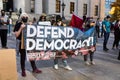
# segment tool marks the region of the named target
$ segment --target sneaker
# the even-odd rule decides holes
[[[32,73],[42,73],[42,71],[38,69],[36,69],[32,71],[34,72]]]
[[[23,72],[21,73],[22,77],[26,77],[26,72],[25,71],[21,71]]]
[[[106,48],[102,50],[107,51],[110,50]]]
[[[90,64],[95,65],[95,62],[93,61],[90,62],[92,63]]]
[[[67,70],[71,71],[73,69],[69,66],[65,66],[64,68]]]
[[[85,65],[89,65],[91,64],[87,61],[86,60]]]
[[[58,64],[56,64],[55,66],[54,64],[54,69],[58,70]]]

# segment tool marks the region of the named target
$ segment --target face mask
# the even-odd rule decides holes
[[[28,20],[27,16],[26,18],[22,18],[22,20],[25,24]]]

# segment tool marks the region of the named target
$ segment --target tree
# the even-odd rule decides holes
[[[112,21],[117,20],[120,18],[120,0],[116,0],[116,2],[115,2],[110,6],[112,7],[110,12],[111,16],[111,19]]]

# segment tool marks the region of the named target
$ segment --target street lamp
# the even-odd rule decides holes
[[[61,5],[62,7],[62,20],[65,20],[64,14],[64,10],[66,5],[65,6],[64,0]]]
[[[9,11],[9,15],[11,18],[12,13],[12,9],[10,7]]]

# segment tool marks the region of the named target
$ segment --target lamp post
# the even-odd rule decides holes
[[[66,5],[65,6],[64,0],[61,5],[62,7],[62,20],[65,20],[64,14],[64,10]]]
[[[11,18],[12,14],[12,9],[10,7],[9,11],[9,15]]]

